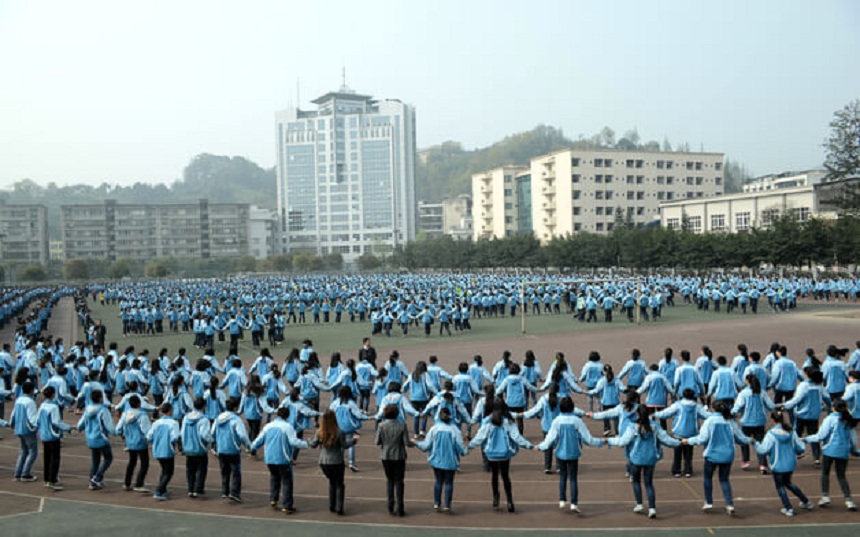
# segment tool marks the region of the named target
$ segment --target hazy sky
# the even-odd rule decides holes
[[[245,156],[268,168],[274,164],[274,112],[296,101],[296,79],[300,79],[301,104],[340,86],[342,65],[346,67],[348,84],[358,92],[402,100],[416,105],[419,148],[454,139],[471,149],[543,123],[559,127],[571,138],[596,133],[606,124],[620,133],[635,126],[643,139],[686,141],[696,150],[720,151],[746,164],[756,174],[818,166],[823,160],[822,144],[833,112],[860,95],[860,2],[852,0],[786,1],[478,1],[474,0],[394,1],[85,1],[0,0],[0,189],[26,176],[41,184],[167,182],[177,179],[192,156],[202,152]]]

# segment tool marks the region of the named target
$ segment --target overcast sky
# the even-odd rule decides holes
[[[608,124],[619,133],[636,126],[643,140],[687,141],[694,150],[719,151],[744,163],[756,174],[819,166],[823,160],[822,144],[833,112],[860,95],[860,2],[851,0],[787,1],[575,1],[571,0],[295,1],[76,1],[0,0],[0,189],[26,176],[41,184],[172,182],[192,157],[200,152],[245,156],[266,167],[274,166],[274,112],[295,102],[298,78],[302,105],[341,84],[341,67],[346,67],[348,84],[357,91],[416,105],[419,148],[454,139],[471,149],[543,123],[559,127],[571,138],[595,133]]]

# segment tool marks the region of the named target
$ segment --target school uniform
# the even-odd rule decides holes
[[[281,418],[276,418],[266,425],[251,445],[252,451],[264,446],[264,460],[270,472],[270,492],[269,497],[270,503],[274,508],[281,499],[283,509],[289,511],[294,510],[293,495],[293,486],[292,455],[295,450],[308,448],[308,443],[296,437],[295,431],[291,425]]]
[[[441,505],[445,510],[450,510],[453,496],[455,472],[460,468],[460,457],[466,455],[468,451],[463,442],[463,438],[459,428],[452,424],[439,421],[430,428],[425,439],[415,444],[420,450],[428,453],[428,462],[433,469],[435,478],[434,491],[434,508],[438,509]],[[444,488],[444,505],[442,501],[442,494]]]
[[[205,493],[205,483],[208,471],[208,452],[213,440],[211,433],[210,424],[207,416],[196,410],[194,410],[185,416],[180,427],[180,435],[183,452],[186,458],[186,478],[188,495],[193,498]]]
[[[125,446],[129,455],[129,459],[126,469],[124,483],[124,487],[127,491],[132,488],[132,480],[138,461],[140,466],[134,486],[137,489],[143,489],[145,485],[145,479],[149,466],[148,443],[146,439],[146,435],[151,426],[149,419],[145,411],[138,409],[129,409],[124,411],[116,425],[117,434],[123,436],[125,440]]]
[[[146,434],[146,438],[152,447],[152,454],[161,467],[161,472],[154,496],[158,500],[168,499],[167,487],[174,474],[175,468],[175,446],[180,438],[180,430],[179,423],[170,416],[164,416],[155,422]]]
[[[568,481],[570,486],[570,496],[571,510],[578,511],[578,461],[582,454],[582,444],[594,447],[599,447],[603,445],[603,441],[592,436],[581,419],[572,414],[561,414],[553,420],[545,438],[538,446],[539,451],[546,451],[551,448],[555,448],[559,473],[559,502],[566,502],[566,493]]]

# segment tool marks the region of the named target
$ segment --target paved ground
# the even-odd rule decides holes
[[[347,516],[335,517],[327,511],[326,483],[315,463],[316,452],[303,453],[296,467],[296,504],[300,512],[289,519],[267,508],[268,473],[262,461],[243,459],[245,505],[225,505],[217,496],[217,461],[210,460],[209,497],[194,501],[184,497],[184,460],[177,459],[177,473],[172,485],[175,500],[157,505],[151,497],[121,492],[119,481],[127,458],[115,440],[115,462],[108,474],[106,492],[86,491],[86,474],[89,456],[80,436],[68,437],[63,454],[62,478],[68,490],[51,494],[38,483],[15,483],[5,478],[0,481],[0,532],[4,535],[46,535],[115,534],[119,528],[130,528],[125,534],[216,535],[269,530],[273,524],[289,523],[291,533],[317,535],[336,527],[360,535],[401,535],[406,525],[414,535],[452,534],[464,535],[476,530],[523,531],[572,529],[605,530],[594,535],[610,535],[632,528],[656,535],[741,535],[807,535],[827,524],[828,535],[856,534],[859,515],[845,511],[837,494],[834,508],[801,513],[791,521],[778,514],[779,505],[770,478],[735,468],[732,479],[738,512],[736,517],[724,516],[718,491],[715,514],[701,514],[702,486],[700,477],[678,480],[669,477],[667,461],[658,465],[656,482],[659,519],[652,521],[632,513],[632,493],[625,477],[622,450],[587,450],[580,464],[580,504],[585,514],[577,517],[557,510],[557,478],[542,474],[541,455],[524,451],[512,463],[517,514],[495,513],[490,506],[488,475],[480,471],[480,454],[466,456],[461,473],[457,475],[453,515],[432,513],[432,477],[423,454],[411,450],[407,478],[407,518],[389,518],[384,509],[384,479],[369,429],[359,442],[358,461],[361,473],[347,475]],[[660,356],[665,346],[695,350],[707,343],[719,354],[733,356],[736,343],[744,342],[753,350],[765,350],[774,339],[785,343],[796,357],[807,347],[822,349],[831,342],[845,346],[860,338],[860,321],[847,317],[836,318],[795,313],[788,315],[743,318],[682,325],[633,327],[625,330],[584,332],[570,335],[512,337],[506,340],[475,342],[435,342],[430,348],[418,348],[405,359],[410,365],[427,354],[437,354],[449,370],[478,352],[491,363],[507,348],[517,357],[532,348],[543,364],[548,364],[554,352],[561,349],[578,368],[590,350],[599,350],[606,361],[620,367],[632,347],[639,347],[649,362]],[[818,472],[807,458],[802,460],[795,480],[813,499],[819,498]],[[0,475],[10,476],[17,448],[14,438],[0,442]],[[55,333],[69,329],[70,303],[61,302],[49,328]],[[527,423],[526,436],[535,441],[540,438],[539,424],[534,421]],[[860,469],[854,461],[849,468],[852,485],[860,488]],[[157,465],[150,470],[149,484],[157,478]],[[698,449],[696,467],[701,468],[701,453]],[[379,348],[380,356],[387,356],[387,349]]]

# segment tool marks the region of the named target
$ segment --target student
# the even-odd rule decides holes
[[[799,436],[814,435],[819,431],[819,422],[821,415],[831,404],[831,400],[824,389],[822,372],[814,367],[804,371],[807,378],[798,385],[794,397],[780,405],[791,416],[796,420],[796,431]],[[812,442],[811,446],[814,464],[819,466],[821,462],[821,442]]]
[[[15,435],[19,437],[20,447],[15,467],[14,476],[15,481],[33,482],[38,479],[30,473],[38,455],[38,440],[37,436],[39,427],[37,406],[33,397],[35,386],[31,380],[24,380],[20,386],[22,391],[16,397],[9,425],[13,428]]]
[[[236,503],[242,503],[241,492],[241,448],[250,447],[250,443],[245,425],[236,413],[241,402],[233,397],[226,401],[226,410],[215,420],[210,431],[210,435],[214,438],[220,466],[222,482],[221,489],[221,497]]]
[[[786,346],[782,345],[774,352],[775,359],[772,366],[769,388],[774,389],[774,403],[780,404],[788,400],[792,399],[798,382],[804,380],[803,379],[795,363],[787,355],[787,350]]]
[[[538,391],[537,388],[520,374],[520,368],[519,364],[511,363],[508,374],[496,390],[496,396],[503,396],[506,406],[511,412],[522,413],[525,409],[527,405],[528,393],[534,394]],[[517,426],[520,434],[522,434],[524,428],[523,417],[517,417]]]
[[[604,412],[613,408],[620,404],[620,393],[626,390],[620,379],[615,377],[610,363],[603,366],[604,375],[598,382],[594,389],[587,392],[590,395],[595,395],[600,397],[601,407]],[[604,436],[610,436],[612,433],[611,427],[614,422],[616,435],[618,432],[618,420],[603,419],[604,420]]]
[[[702,510],[709,513],[713,508],[713,473],[717,471],[725,502],[727,514],[734,515],[735,509],[733,504],[731,484],[729,480],[731,467],[735,454],[734,442],[749,445],[750,441],[739,429],[731,416],[731,409],[728,402],[724,400],[716,400],[713,405],[713,413],[703,423],[700,432],[696,436],[681,440],[684,445],[704,445],[704,477],[703,484],[705,499]]]
[[[320,426],[312,446],[320,448],[319,462],[321,470],[328,480],[329,484],[329,511],[340,516],[344,515],[345,485],[345,474],[344,451],[356,444],[358,438],[352,437],[349,441],[343,432],[339,429],[337,417],[334,411],[328,410],[323,413]]]
[[[631,352],[631,357],[619,373],[619,380],[622,380],[629,375],[627,381],[627,385],[633,389],[638,389],[644,381],[646,372],[646,367],[644,363],[641,359],[641,354],[639,350],[634,348]]]
[[[774,425],[767,433],[762,442],[755,442],[755,448],[758,453],[767,457],[768,463],[773,476],[775,487],[783,506],[780,513],[792,518],[795,514],[785,489],[790,490],[801,502],[800,507],[812,511],[813,505],[799,487],[792,482],[792,477],[797,465],[797,456],[805,452],[805,447],[791,426],[786,420],[783,412],[779,410],[773,410],[770,415]]]
[[[493,405],[493,411],[489,419],[482,424],[476,435],[469,444],[470,450],[480,446],[489,463],[492,474],[493,509],[497,509],[499,505],[499,497],[498,482],[500,474],[502,479],[507,501],[507,510],[511,513],[515,512],[510,477],[510,461],[516,454],[519,446],[529,450],[534,449],[532,444],[521,435],[513,420],[503,399],[497,397]]]
[[[831,399],[841,398],[845,391],[848,380],[848,369],[844,361],[841,360],[839,349],[834,345],[829,345],[827,349],[827,355],[821,368],[822,373],[827,392]]]
[[[608,445],[628,448],[625,452],[629,462],[632,486],[636,503],[633,509],[634,513],[643,513],[641,482],[643,477],[649,506],[648,513],[648,518],[657,518],[656,501],[653,483],[654,468],[661,455],[659,445],[676,448],[682,443],[678,440],[671,437],[655,422],[650,419],[648,407],[640,406],[638,412],[637,426],[629,427],[623,435],[617,438],[611,438],[607,440]]]
[[[667,408],[654,414],[655,419],[665,420],[673,417],[672,433],[677,439],[691,438],[699,433],[699,421],[707,418],[709,414],[703,406],[697,403],[695,393],[690,387],[682,392],[682,399],[677,401]],[[676,478],[681,478],[681,466],[683,461],[685,478],[691,478],[693,473],[692,466],[693,446],[682,444],[674,448],[674,455],[671,473]]]
[[[206,408],[206,401],[201,398],[196,398],[193,403],[194,409],[186,415],[181,424],[180,430],[181,446],[186,459],[186,470],[187,492],[188,496],[193,499],[205,493],[205,483],[208,470],[208,451],[212,443],[209,420],[203,412]]]
[[[729,408],[733,405],[739,390],[744,386],[727,365],[727,361],[726,357],[721,355],[717,359],[718,368],[713,373],[707,394],[711,401],[725,401]]]
[[[435,481],[434,488],[434,510],[442,509],[443,512],[450,512],[452,503],[454,484],[454,477],[460,466],[460,457],[466,455],[468,451],[463,442],[461,430],[453,424],[451,414],[448,408],[442,408],[439,413],[438,419],[430,429],[424,440],[416,443],[417,448],[428,453],[428,461],[434,472]],[[442,501],[442,495],[443,487],[445,492],[444,505]]]
[[[531,384],[536,386],[543,380],[541,367],[535,356],[533,351],[527,349],[521,369],[522,377],[531,383]],[[537,403],[537,392],[528,392],[526,395],[526,400],[530,399],[533,405]],[[598,371],[597,377],[599,378],[600,372]]]
[[[226,410],[226,402],[227,398],[223,391],[218,390],[219,383],[219,379],[213,376],[210,381],[210,385],[204,393],[203,399],[205,404],[205,409],[204,413],[207,419],[213,424],[220,414]]]
[[[113,459],[109,436],[116,434],[109,408],[104,402],[103,392],[95,391],[91,393],[92,405],[88,406],[77,425],[78,431],[85,431],[86,442],[91,451],[91,464],[89,474],[89,490],[100,490],[104,488],[103,478]]]
[[[646,377],[644,383],[636,390],[640,395],[647,394],[645,400],[644,404],[653,412],[661,410],[668,406],[668,399],[670,394],[674,395],[674,390],[671,383],[665,375],[659,369],[659,365],[653,364],[649,367],[649,372]],[[660,425],[665,426],[665,422]]]
[[[409,392],[409,401],[413,408],[420,414],[427,406],[430,399],[438,390],[434,388],[425,361],[418,361],[413,372],[406,381],[402,388],[402,392]],[[416,440],[420,437],[425,436],[427,427],[427,416],[422,417],[419,415],[414,418],[414,422],[413,435]]]
[[[690,352],[686,350],[682,350],[680,354],[681,356],[681,365],[676,369],[674,378],[669,379],[672,383],[673,390],[675,394],[683,394],[685,390],[690,389],[694,392],[694,398],[699,398],[705,391],[704,384],[696,368],[691,362],[691,356]]]
[[[259,377],[255,374],[253,374],[240,401],[240,411],[244,414],[248,427],[248,438],[255,438],[259,435],[261,424],[265,414],[271,414],[274,410],[266,403],[265,396],[265,391]],[[250,454],[256,457],[256,451],[252,449]]]
[[[732,409],[732,414],[740,417],[741,430],[747,436],[758,442],[763,441],[768,413],[776,407],[767,394],[763,391],[758,378],[753,373],[746,376],[747,385],[740,393]],[[742,459],[741,469],[746,470],[750,467],[750,449],[748,445],[741,445]],[[762,474],[767,474],[766,460],[762,454],[758,456],[759,469]]]
[[[125,447],[130,458],[126,467],[123,490],[144,493],[150,492],[145,486],[145,480],[149,466],[149,455],[146,435],[151,426],[147,413],[141,410],[141,397],[133,393],[128,401],[128,409],[123,412],[116,426],[117,434],[123,436],[125,441]],[[141,463],[133,488],[132,481],[137,463]]]
[[[860,397],[858,393],[860,390],[860,371],[853,369],[848,373],[848,384],[842,398],[847,404],[850,412],[855,420],[860,419]]]
[[[61,443],[63,432],[68,432],[73,429],[62,421],[59,407],[55,401],[56,391],[54,387],[49,385],[43,389],[44,400],[38,410],[37,417],[39,436],[43,444],[44,459],[43,468],[45,486],[55,491],[62,491],[63,487],[59,481],[59,472],[61,448]]]
[[[547,394],[542,395],[537,404],[527,411],[522,414],[522,418],[529,419],[540,416],[541,420],[541,429],[545,438],[551,426],[552,422],[560,413],[559,407],[558,384],[552,383]],[[544,452],[544,473],[548,475],[553,473],[552,466],[554,449],[551,447]],[[516,417],[520,417],[516,413],[512,413]]]
[[[406,448],[416,446],[409,438],[408,429],[405,423],[398,421],[399,409],[396,405],[388,405],[383,410],[384,421],[378,425],[375,438],[376,444],[380,449],[380,457],[386,478],[387,504],[389,515],[405,516],[404,498],[405,484],[405,474],[407,454]]]
[[[172,416],[173,410],[169,402],[164,402],[161,408],[162,417],[155,422],[146,434],[146,438],[152,447],[152,456],[158,461],[161,468],[161,472],[153,498],[157,501],[165,501],[170,499],[167,489],[168,485],[174,474],[175,468],[175,447],[180,438],[180,428],[178,423]]]
[[[335,413],[337,420],[339,430],[345,436],[346,440],[349,445],[349,467],[352,472],[357,472],[359,471],[356,465],[354,441],[352,442],[353,436],[361,429],[362,423],[370,418],[362,411],[358,407],[354,400],[352,390],[347,386],[342,386],[338,393],[338,397],[332,401],[329,409]]]
[[[276,410],[276,418],[265,426],[251,445],[251,450],[257,450],[265,445],[264,459],[270,473],[270,506],[274,509],[278,509],[279,497],[282,502],[280,510],[287,515],[295,513],[293,493],[293,465],[292,453],[298,449],[304,449],[308,448],[308,443],[296,437],[295,429],[287,422],[290,413],[289,408],[281,407]]]
[[[822,442],[821,486],[822,496],[818,506],[827,507],[831,504],[829,492],[831,466],[835,468],[835,472],[844,496],[846,508],[850,511],[856,511],[856,504],[852,501],[850,488],[846,475],[848,460],[850,455],[860,455],[856,443],[856,435],[853,429],[857,424],[848,410],[847,405],[842,399],[834,401],[833,410],[822,422],[818,433],[804,437],[803,441],[807,443]]]
[[[702,355],[697,358],[695,366],[703,385],[703,402],[708,403],[706,394],[710,393],[709,388],[715,367],[713,361],[713,354],[711,350],[708,346],[702,346]]]
[[[570,485],[570,511],[577,514],[581,512],[578,506],[578,461],[582,453],[581,447],[583,443],[592,447],[600,447],[604,445],[604,441],[592,436],[580,418],[574,415],[574,402],[568,397],[563,397],[559,403],[560,415],[554,419],[545,439],[537,446],[538,450],[546,452],[551,448],[555,449],[559,471],[559,508],[564,510],[566,503],[566,494],[568,480]]]
[[[170,403],[172,411],[172,417],[177,421],[181,421],[186,413],[190,411],[193,407],[193,401],[186,388],[184,379],[181,375],[174,378],[168,391],[165,398],[165,402]],[[203,396],[202,391],[200,396]]]

